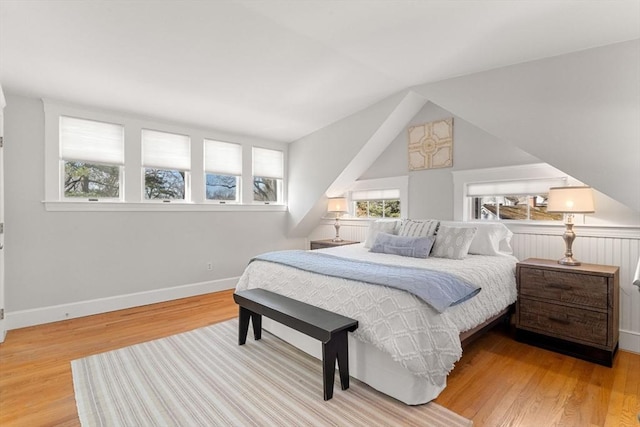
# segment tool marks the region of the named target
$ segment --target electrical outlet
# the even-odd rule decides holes
[[[213,271],[213,264],[210,260],[207,264],[207,270],[211,271],[212,269]]]

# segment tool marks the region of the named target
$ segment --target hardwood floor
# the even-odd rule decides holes
[[[436,402],[474,421],[474,426],[640,426],[637,415],[640,410],[640,355],[619,351],[612,369],[515,342],[506,331],[496,329],[469,346],[448,379],[448,385]],[[232,300],[232,290],[17,330],[9,331],[5,343],[0,345],[0,426],[78,426],[70,366],[70,360],[182,332],[232,318],[237,315],[237,307]]]
[[[474,426],[627,426],[640,426],[640,355],[619,350],[611,368],[566,356],[514,341],[510,334],[499,328],[479,339],[466,349],[462,357],[448,378],[448,386],[435,401],[440,404],[474,421]]]

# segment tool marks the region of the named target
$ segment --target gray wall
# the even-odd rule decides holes
[[[452,171],[514,165],[540,162],[537,158],[492,136],[471,124],[430,102],[408,123],[407,128],[437,120],[454,117],[454,152],[453,167],[408,172],[408,137],[407,130],[399,134],[386,150],[360,179],[371,179],[405,175],[409,174],[409,204],[408,215],[412,218],[426,218],[453,219],[453,186]]]
[[[413,89],[435,103],[501,139],[509,142],[631,208],[640,217],[640,127],[640,39],[515,65],[419,86]]]
[[[411,92],[404,91],[393,95],[363,110],[329,125],[290,144],[288,152],[289,156],[289,173],[288,187],[290,219],[290,232],[292,236],[308,236],[326,211],[326,197],[341,196],[346,188],[381,154],[395,135],[403,128],[405,124],[425,103],[425,99]]]
[[[252,256],[265,251],[304,247],[305,240],[286,238],[287,212],[47,212],[44,207],[44,117],[42,101],[7,93],[7,106],[5,110],[6,310],[10,312],[148,291],[239,276]],[[212,260],[215,268],[208,272],[205,264]]]

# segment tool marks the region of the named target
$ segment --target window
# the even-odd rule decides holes
[[[181,125],[158,122],[142,117],[45,100],[44,105],[44,206],[47,211],[260,211],[283,212],[287,210],[285,203],[286,193],[284,163],[286,159],[287,144],[272,142],[265,148],[255,149],[255,163],[251,154],[252,143],[218,140],[215,131],[192,128]]]
[[[471,183],[467,184],[467,195],[470,199],[470,219],[483,220],[534,220],[553,221],[562,220],[562,214],[555,214],[547,213],[547,195],[549,187],[565,185],[565,179],[529,179],[506,181]]]
[[[281,203],[282,201],[284,166],[284,157],[282,151],[253,147],[253,198],[254,202],[271,203]]]
[[[170,200],[188,200],[188,180],[190,168],[190,138],[187,136],[151,130],[142,129],[142,164],[144,172],[144,199],[149,200],[155,199]]]
[[[356,217],[361,218],[397,218],[401,217],[400,189],[386,189],[384,190],[377,190],[355,191],[351,192],[351,198],[354,204],[353,211]]]
[[[242,173],[242,146],[238,144],[209,140],[205,140],[205,187],[206,199],[223,202],[233,202],[238,203],[240,200],[240,180]]]
[[[63,198],[81,198],[96,199],[100,198],[119,199],[122,194],[122,177],[124,161],[124,135],[123,126],[116,124],[61,116],[59,120],[60,138],[60,157]]]

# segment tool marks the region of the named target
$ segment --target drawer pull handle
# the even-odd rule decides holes
[[[552,288],[564,290],[571,290],[572,288],[572,286],[563,284],[549,283],[547,287]]]
[[[569,324],[571,323],[568,319],[556,317],[554,316],[548,316],[548,319],[552,321],[568,325]]]

